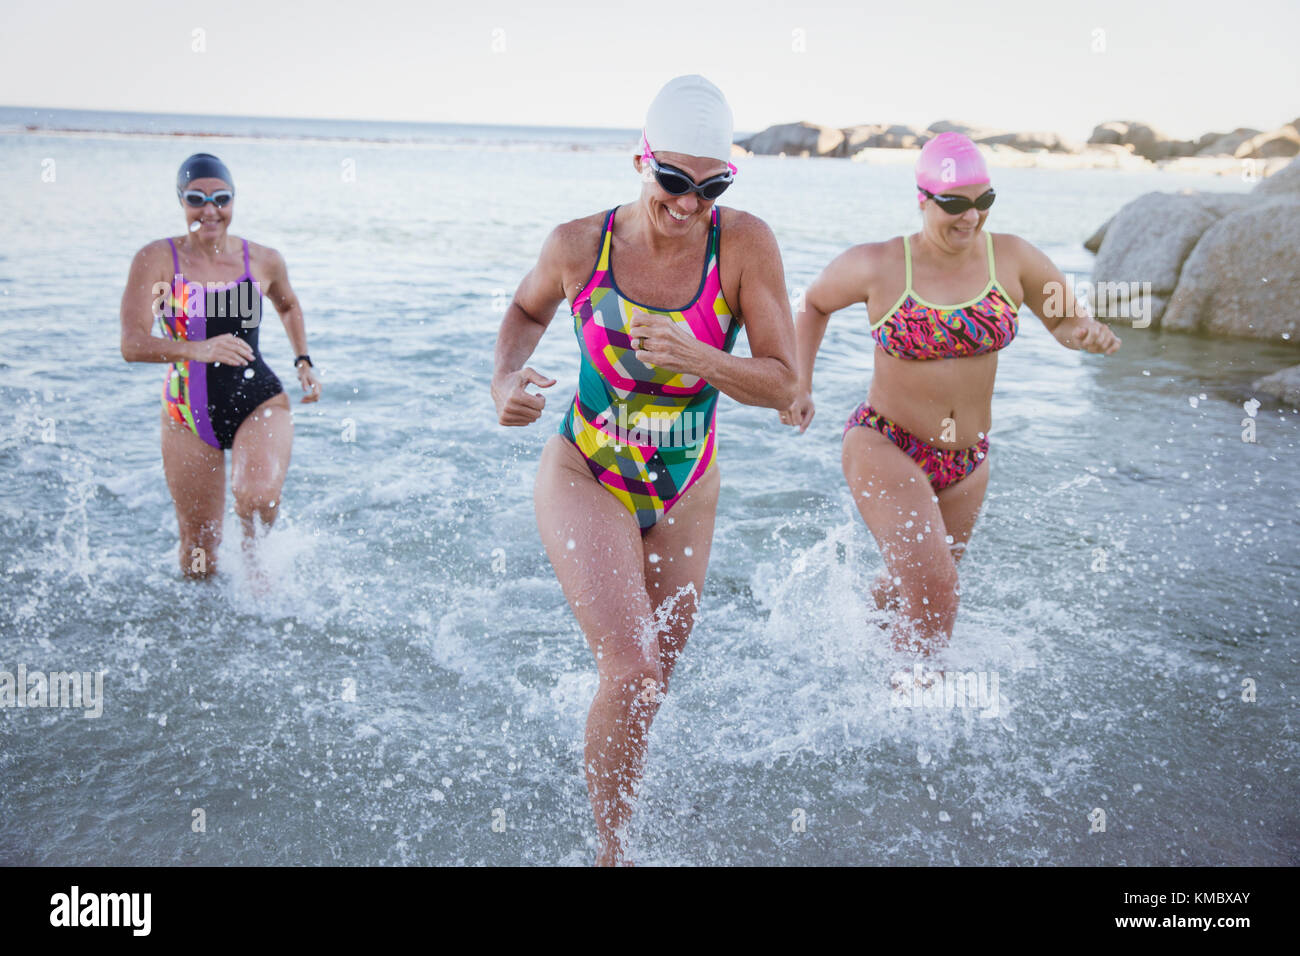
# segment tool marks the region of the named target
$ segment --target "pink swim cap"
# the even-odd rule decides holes
[[[929,140],[922,149],[915,168],[917,187],[939,195],[949,188],[988,183],[990,179],[984,159],[977,145],[967,137],[957,132],[944,132]],[[918,192],[918,200],[925,201],[925,194]]]

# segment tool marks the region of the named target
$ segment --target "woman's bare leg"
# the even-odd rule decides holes
[[[282,392],[264,401],[239,426],[232,445],[232,489],[235,500],[235,508],[243,527],[242,545],[248,568],[250,584],[259,592],[268,588],[269,584],[258,561],[254,548],[258,521],[268,530],[278,515],[283,487],[292,452],[293,426],[288,396]]]
[[[650,604],[656,611],[656,627],[665,694],[669,679],[691,633],[702,594],[710,555],[720,482],[720,473],[716,461],[709,469],[643,538],[645,556],[644,573]]]
[[[966,478],[942,490],[935,495],[948,533],[954,540],[948,545],[954,561],[959,564],[964,555],[984,500],[989,478],[989,465],[986,460]],[[878,609],[898,610],[898,603],[893,591],[892,574],[886,569],[879,574],[873,586],[873,593]]]
[[[896,600],[898,613],[892,641],[897,649],[918,649],[927,654],[950,640],[958,606],[957,565],[945,539],[948,534],[940,507],[923,469],[883,435],[868,427],[854,427],[843,437],[842,466],[855,503],[880,547],[890,578],[897,580],[889,594],[876,597]]]
[[[949,546],[955,562],[959,562],[964,554],[983,504],[989,479],[990,466],[987,459],[965,478],[937,493],[938,502],[947,532],[954,540]]]
[[[579,451],[564,436],[553,436],[543,451],[534,490],[535,509],[541,539],[563,591],[595,657],[599,673],[599,686],[588,715],[584,759],[589,792],[599,837],[598,866],[625,863],[625,831],[645,751],[648,728],[658,708],[663,687],[663,671],[643,569],[645,559],[638,524],[629,511],[593,477]]]
[[[179,534],[178,558],[183,574],[194,579],[203,579],[216,572],[225,498],[224,452],[209,445],[163,411],[161,415],[161,447],[165,476],[176,510]]]
[[[257,529],[253,517],[259,518],[265,527],[272,525],[278,512],[282,489],[292,453],[293,425],[288,396],[282,392],[265,401],[240,424],[232,444],[232,488],[236,505],[236,512],[242,521],[246,545]]]

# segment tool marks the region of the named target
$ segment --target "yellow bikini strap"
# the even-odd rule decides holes
[[[597,265],[597,271],[609,272],[609,266],[612,237],[612,228],[613,215],[618,207],[616,207],[607,214],[602,233],[602,243]]]
[[[907,235],[903,235],[903,241],[905,260],[905,293],[910,293],[912,290],[912,271],[909,240]]]
[[[991,233],[986,232],[987,252],[988,263],[990,283],[997,283],[994,259],[993,242]]]

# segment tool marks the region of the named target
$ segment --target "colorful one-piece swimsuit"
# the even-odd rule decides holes
[[[574,329],[582,354],[578,390],[558,430],[578,448],[594,476],[630,510],[644,535],[707,470],[715,458],[715,418],[718,389],[698,377],[644,364],[637,359],[628,332],[632,311],[662,314],[686,326],[697,339],[726,352],[732,351],[739,328],[721,290],[718,262],[720,235],[719,209],[713,207],[703,277],[695,298],[680,310],[670,310],[647,306],[626,298],[616,286],[612,265],[612,245],[615,207],[606,216],[596,268],[572,306]]]
[[[262,311],[261,292],[251,273],[248,240],[243,240],[244,273],[238,280],[212,289],[199,282],[186,282],[180,270],[177,249],[169,237],[173,261],[173,278],[170,298],[165,300],[159,320],[165,334],[175,340],[196,341],[231,333],[248,342],[255,356],[245,367],[187,360],[170,364],[162,395],[163,406],[169,416],[216,449],[230,449],[241,423],[266,400],[283,391],[282,384],[263,359],[258,349],[258,333]]]
[[[992,236],[986,233],[989,282],[981,295],[966,303],[944,307],[927,302],[913,292],[909,238],[903,236],[906,286],[896,305],[870,330],[880,348],[890,356],[913,360],[968,357],[1001,350],[1013,340],[1018,330],[1018,307],[996,278]],[[977,444],[965,449],[940,449],[923,441],[863,402],[850,416],[842,433],[859,424],[876,429],[917,462],[927,475],[934,490],[939,491],[967,477],[986,458],[989,444],[987,436],[982,436]]]

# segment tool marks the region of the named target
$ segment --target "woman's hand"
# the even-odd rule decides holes
[[[526,385],[534,384],[542,388],[548,388],[556,384],[556,380],[541,375],[530,367],[493,379],[491,392],[497,410],[499,423],[506,426],[525,426],[539,419],[546,402],[544,395],[526,392]]]
[[[810,392],[802,390],[794,403],[787,409],[779,413],[781,422],[788,425],[799,427],[801,434],[806,431],[815,414],[815,406]]]
[[[296,366],[298,377],[304,392],[309,392],[300,401],[304,403],[315,402],[319,400],[323,386],[313,367],[305,360]]]
[[[195,342],[194,356],[192,360],[207,363],[217,363],[230,366],[246,366],[254,359],[254,351],[247,342],[235,335],[228,333]]]
[[[1069,348],[1099,354],[1112,354],[1120,348],[1121,342],[1107,324],[1085,315],[1078,315],[1069,321],[1063,323],[1055,331],[1055,336],[1061,344]]]
[[[684,323],[677,323],[667,315],[647,313],[641,310],[633,310],[628,333],[631,338],[637,359],[646,364],[680,374],[697,374],[694,370],[698,368],[698,350],[703,345]]]

